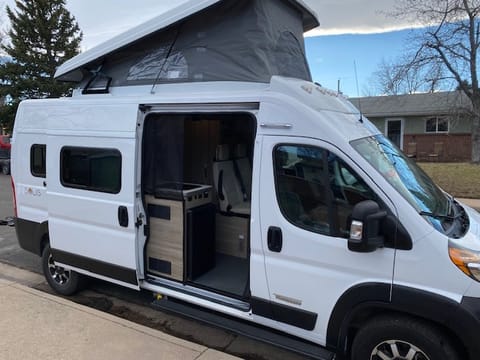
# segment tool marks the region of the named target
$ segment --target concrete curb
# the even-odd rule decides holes
[[[0,358],[5,360],[14,359],[39,359],[50,358],[76,360],[103,358],[112,358],[118,360],[137,358],[148,360],[168,360],[173,359],[200,360],[239,359],[233,356],[208,348],[114,316],[25,286],[24,283],[38,284],[40,275],[32,273],[4,264],[0,264],[0,328],[4,330],[0,339]]]

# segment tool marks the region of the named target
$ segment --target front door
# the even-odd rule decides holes
[[[133,132],[131,138],[125,137],[121,138],[93,136],[88,137],[76,136],[49,136],[47,156],[47,167],[49,230],[52,253],[57,263],[64,265],[80,272],[134,288],[138,288],[136,265],[136,233],[134,208],[135,194],[135,140]]]
[[[326,333],[331,312],[341,295],[350,288],[363,282],[375,282],[391,285],[393,273],[394,250],[386,248],[368,254],[349,252],[347,245],[349,233],[349,218],[354,205],[363,200],[371,199],[393,206],[387,199],[378,197],[379,189],[372,183],[361,178],[367,178],[359,168],[351,164],[338,149],[324,142],[303,138],[264,136],[263,141],[260,194],[260,223],[271,306],[278,315],[276,319],[286,332],[306,331],[303,336],[326,341]]]
[[[391,120],[386,120],[386,134],[385,134],[398,148],[403,149],[403,120],[399,119],[395,119]]]

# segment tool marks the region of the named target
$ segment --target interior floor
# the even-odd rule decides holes
[[[216,253],[216,263],[214,268],[195,279],[193,283],[219,291],[243,297],[247,288],[248,283],[249,263],[247,259],[240,258],[219,253]]]

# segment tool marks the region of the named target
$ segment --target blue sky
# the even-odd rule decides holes
[[[371,82],[371,76],[377,69],[382,59],[393,59],[400,55],[404,49],[406,40],[409,36],[411,30],[404,30],[377,34],[338,35],[306,37],[306,48],[308,60],[314,81],[326,87],[337,90],[339,78],[341,91],[348,96],[352,97],[368,95],[368,90],[373,90]],[[356,63],[359,87],[358,93],[355,78],[354,63]]]

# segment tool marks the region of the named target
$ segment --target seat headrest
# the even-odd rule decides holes
[[[218,145],[216,149],[216,160],[219,161],[225,161],[230,159],[230,148],[228,144],[220,144],[222,145]]]
[[[243,158],[247,157],[247,149],[246,144],[236,144],[234,148],[234,157],[237,158]]]

